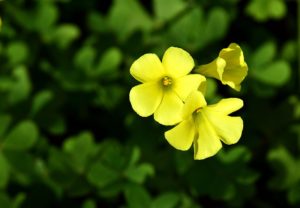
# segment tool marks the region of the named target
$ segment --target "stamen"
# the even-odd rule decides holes
[[[202,107],[200,107],[196,109],[195,112],[195,113],[199,113],[201,111]]]
[[[168,86],[172,84],[172,79],[170,77],[166,76],[164,78],[163,76],[162,82],[164,86]]]

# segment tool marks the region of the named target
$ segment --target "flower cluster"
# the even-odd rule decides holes
[[[182,49],[175,47],[169,47],[163,56],[162,61],[154,54],[146,54],[142,56],[133,63],[130,69],[131,75],[141,83],[131,89],[129,96],[132,107],[136,113],[143,117],[147,117],[154,114],[154,119],[159,123],[163,125],[177,125],[165,133],[166,140],[175,148],[179,150],[188,150],[193,143],[194,149],[194,159],[204,159],[213,156],[219,151],[222,146],[221,141],[226,144],[234,144],[240,139],[243,127],[243,121],[240,117],[228,115],[243,107],[243,100],[236,98],[231,98],[223,99],[216,104],[211,105],[207,105],[205,98],[206,81],[206,77],[211,77],[220,80],[222,84],[227,85],[235,90],[239,91],[241,87],[241,83],[247,75],[248,68],[241,49],[237,44],[233,43],[228,47],[221,50],[218,57],[210,63],[195,68],[194,61],[190,54]]]

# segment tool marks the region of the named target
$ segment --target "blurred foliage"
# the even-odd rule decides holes
[[[273,207],[300,207],[300,97],[297,42],[296,1],[272,0],[219,0],[215,1],[185,0],[154,0],[150,1],[128,0],[98,1],[42,0],[0,1],[0,14],[2,21],[0,39],[0,208],[76,207],[85,208],[108,207],[148,208],[245,207],[268,208]],[[227,47],[230,42],[238,42],[242,47],[249,66],[249,74],[239,94],[209,79],[206,98],[211,103],[223,96],[235,96],[243,98],[245,105],[241,112],[246,123],[242,138],[238,145],[226,147],[215,157],[202,161],[193,161],[192,151],[184,152],[177,151],[168,145],[162,134],[164,128],[158,125],[151,119],[141,119],[131,109],[128,99],[128,91],[135,83],[128,73],[132,62],[144,53],[153,52],[160,55],[171,45],[181,47],[190,52],[199,64],[208,63],[216,57],[220,49]]]

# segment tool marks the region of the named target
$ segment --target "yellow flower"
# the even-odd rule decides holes
[[[199,66],[200,67],[194,71],[206,76],[215,78],[220,80],[224,85],[228,85],[235,90],[240,91],[241,86],[240,85],[241,83],[247,75],[248,70],[248,66],[244,60],[244,56],[242,51],[240,47],[235,43],[231,43],[228,48],[225,48],[220,51],[219,56],[215,60],[208,64]]]
[[[183,102],[192,90],[197,90],[201,83],[205,82],[205,77],[198,74],[192,74],[188,75],[194,67],[194,61],[190,54],[182,49],[170,46],[164,54],[162,62],[159,59],[156,54],[146,54],[142,56],[133,63],[130,69],[130,73],[134,78],[142,83],[132,88],[129,96],[132,107],[140,116],[146,117],[154,114],[154,119],[161,124],[166,125],[173,125],[181,121],[181,110],[183,106]]]
[[[191,146],[193,142],[194,146],[194,159],[204,159],[213,156],[221,149],[222,145],[221,141],[228,145],[236,143],[240,139],[243,127],[243,120],[239,117],[229,116],[229,114],[239,109],[243,106],[243,100],[236,98],[231,98],[223,99],[216,104],[207,106],[206,102],[202,93],[198,91],[193,91],[187,98],[182,112],[184,120],[170,130],[164,133],[166,140],[175,148],[179,150],[188,150]]]

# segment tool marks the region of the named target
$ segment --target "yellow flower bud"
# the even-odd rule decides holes
[[[241,86],[240,85],[241,83],[247,75],[248,67],[244,59],[243,51],[241,49],[236,43],[231,43],[228,48],[225,48],[220,51],[219,56],[215,60],[208,64],[199,66],[195,71],[196,72],[208,77],[212,77],[221,80],[222,84],[227,85],[236,90],[240,91]]]

